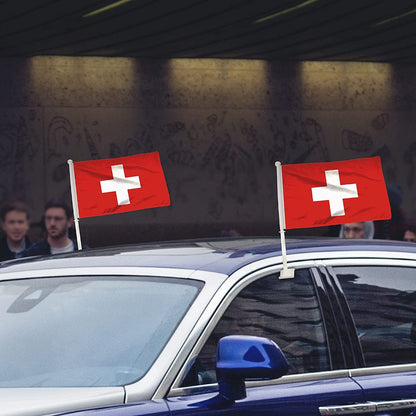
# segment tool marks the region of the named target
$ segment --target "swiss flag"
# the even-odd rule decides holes
[[[391,218],[391,211],[380,160],[378,156],[337,162],[313,163],[282,165],[282,174],[285,220],[287,229],[333,225],[345,223],[387,219]]]
[[[105,215],[150,208],[170,205],[170,198],[158,152],[142,154],[117,158],[73,162],[76,192],[78,203],[79,218]]]

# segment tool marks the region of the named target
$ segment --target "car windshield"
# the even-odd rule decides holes
[[[178,279],[123,277],[91,277],[41,278],[0,282],[0,323],[1,343],[0,366],[0,387],[61,387],[118,386],[131,383],[143,377],[159,354],[195,298],[203,282]]]

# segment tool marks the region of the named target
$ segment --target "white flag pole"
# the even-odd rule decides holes
[[[285,235],[285,226],[286,228],[285,219],[284,205],[283,186],[282,171],[282,167],[280,162],[275,162],[277,179],[277,195],[278,211],[280,232],[282,255],[283,270],[282,268],[279,278],[281,279],[294,278],[294,269],[288,269],[287,264],[286,246]]]
[[[76,189],[76,185],[74,171],[73,162],[70,158],[67,162],[69,166],[70,185],[71,189],[72,204],[73,206],[74,220],[76,235],[77,240],[78,250],[82,250],[81,238],[79,224],[79,218],[78,205]]]

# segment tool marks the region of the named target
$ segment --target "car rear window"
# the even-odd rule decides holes
[[[167,342],[201,288],[202,282],[179,279],[168,279],[149,277],[98,276],[47,278],[7,281],[0,282],[0,331],[2,338],[0,361],[0,387],[59,387],[116,386],[131,383],[143,377]]]
[[[334,267],[349,304],[353,316],[363,352],[366,366],[377,366],[412,363],[416,361],[416,269],[408,267],[391,267],[362,266],[358,267]]]

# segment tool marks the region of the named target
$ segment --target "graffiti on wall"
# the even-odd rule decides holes
[[[406,177],[407,184],[410,189],[414,190],[416,179],[416,141],[412,142],[406,149],[405,147],[404,155],[403,159],[407,167],[408,172],[407,175],[407,179]]]
[[[16,188],[22,199],[33,200],[35,194],[70,199],[68,159],[81,160],[117,157],[159,150],[173,203],[166,217],[172,220],[185,219],[192,213],[203,221],[225,221],[230,218],[248,221],[258,218],[275,218],[275,177],[274,162],[278,160],[284,163],[300,163],[332,160],[331,155],[336,140],[349,157],[380,155],[387,180],[399,183],[398,168],[402,163],[406,170],[406,187],[413,190],[415,179],[416,157],[416,142],[408,144],[399,158],[388,142],[378,139],[392,121],[387,113],[376,114],[368,122],[368,130],[362,131],[354,126],[353,120],[339,128],[337,138],[332,134],[328,139],[329,123],[323,119],[296,111],[234,111],[165,113],[163,117],[146,120],[138,118],[135,110],[131,108],[131,114],[124,117],[122,125],[110,116],[112,109],[104,109],[86,117],[77,111],[57,110],[43,120],[34,112],[0,122],[0,166],[4,172],[10,172],[0,180],[0,197],[4,199]],[[29,182],[33,163],[38,163],[43,173],[33,186]],[[146,216],[157,217],[157,210],[149,210]],[[36,187],[45,187],[40,192]]]
[[[299,113],[257,113],[254,118],[249,114],[235,114],[224,111],[220,113],[203,114],[190,120],[186,118],[165,122],[146,122],[134,120],[115,137],[106,131],[106,124],[103,119],[83,123],[69,116],[53,115],[46,127],[46,165],[49,194],[65,198],[69,197],[69,185],[67,159],[82,160],[122,156],[158,150],[162,155],[171,192],[178,203],[191,209],[201,195],[206,217],[220,221],[224,212],[223,203],[235,203],[239,212],[248,216],[257,215],[258,210],[249,207],[265,193],[273,199],[275,190],[274,161],[279,160],[285,163],[297,163],[315,160],[329,160],[329,151],[321,124],[315,119],[309,118],[303,119]],[[265,167],[270,168],[265,174]]]
[[[22,114],[13,114],[6,112],[0,119],[0,167],[1,171],[0,192],[0,201],[18,199],[26,201],[31,204],[36,198],[31,189],[35,186],[31,181],[34,169],[37,168],[36,163],[41,153],[41,141],[39,131],[39,114],[35,110],[25,111]]]

